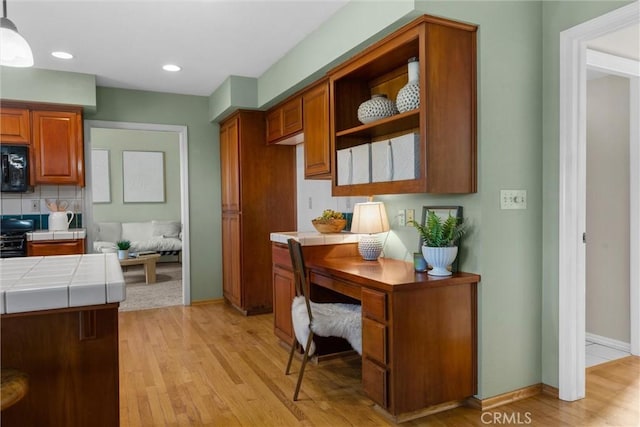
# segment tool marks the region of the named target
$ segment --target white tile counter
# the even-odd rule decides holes
[[[0,314],[14,313],[121,302],[126,298],[124,277],[116,253],[96,254],[11,258],[0,259]]]
[[[348,243],[357,243],[359,235],[345,232],[325,234],[317,232],[276,232],[270,234],[270,241],[278,243],[287,244],[288,238],[293,238],[298,241],[303,246],[330,245]]]
[[[81,229],[71,229],[64,231],[37,230],[35,231],[26,233],[27,241],[42,241],[59,240],[82,239],[86,238],[86,229],[79,228]]]

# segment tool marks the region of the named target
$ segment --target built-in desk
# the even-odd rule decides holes
[[[446,278],[438,278],[415,272],[412,263],[390,259],[364,261],[358,256],[355,244],[302,247],[310,281],[312,300],[315,294],[327,301],[332,294],[339,301],[344,295],[362,302],[363,324],[362,380],[365,393],[397,423],[461,405],[477,392],[477,284],[481,276],[460,272]],[[290,264],[287,246],[279,243],[273,243],[274,283],[274,315],[277,335],[292,344],[294,335],[286,336],[286,312],[290,312],[291,299],[285,298],[285,288],[293,285],[293,275],[286,276]],[[290,288],[288,292],[291,297],[294,291]]]

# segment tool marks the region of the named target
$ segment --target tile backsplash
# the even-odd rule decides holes
[[[21,193],[0,193],[0,213],[3,218],[8,217],[12,217],[28,219],[33,219],[36,229],[48,229],[48,216],[50,211],[45,200],[52,200],[65,201],[68,205],[66,210],[74,212],[75,215],[70,225],[70,228],[82,228],[82,212],[84,205],[84,198],[85,196],[84,187],[64,185],[43,185],[33,187],[33,192]]]

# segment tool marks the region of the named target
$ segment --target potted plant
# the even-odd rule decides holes
[[[129,255],[129,251],[131,244],[129,240],[121,240],[116,242],[116,243],[118,250],[118,259],[123,260],[123,259],[127,259]]]
[[[423,241],[422,252],[427,263],[433,267],[428,273],[429,275],[440,276],[447,276],[452,274],[447,267],[451,265],[457,256],[458,250],[457,244],[459,239],[466,231],[466,224],[459,222],[457,218],[450,215],[445,219],[439,216],[434,211],[429,211],[425,226],[413,221],[408,222],[418,230]]]

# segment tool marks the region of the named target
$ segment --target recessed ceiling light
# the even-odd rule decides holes
[[[67,52],[61,51],[55,51],[50,54],[53,56],[60,59],[72,59],[73,57],[73,55]]]
[[[181,67],[177,65],[171,64],[167,64],[162,67],[165,71],[176,72],[181,70]]]

